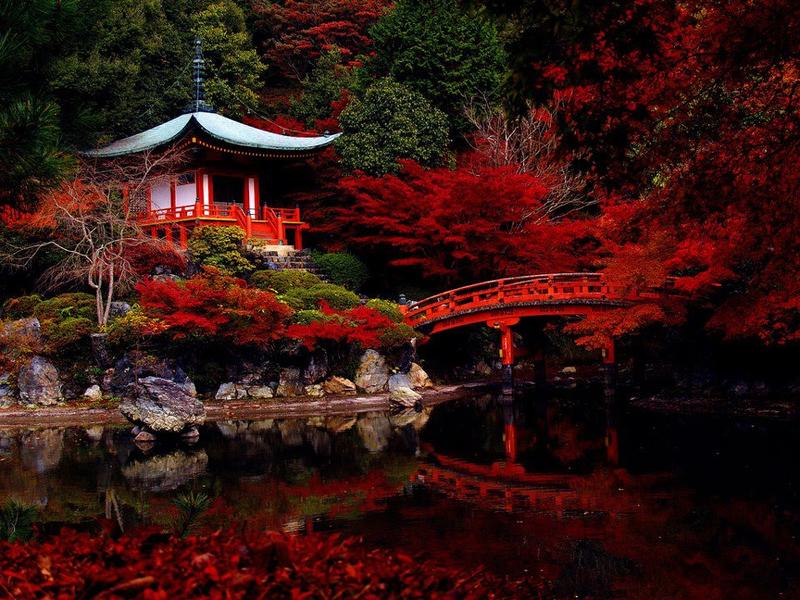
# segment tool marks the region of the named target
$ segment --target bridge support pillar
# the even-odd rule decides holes
[[[513,332],[510,324],[506,323],[501,323],[499,327],[501,334],[501,345],[500,354],[503,371],[502,390],[504,394],[512,394],[514,385],[513,376],[514,353],[513,338]]]
[[[612,339],[602,350],[603,366],[602,364],[603,375],[604,393],[607,400],[613,400],[616,394],[617,374],[617,365],[615,357],[615,345]]]

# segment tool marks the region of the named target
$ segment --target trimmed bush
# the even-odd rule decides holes
[[[81,317],[69,317],[63,320],[50,322],[44,329],[44,336],[46,340],[48,348],[51,352],[58,352],[83,340],[96,329],[95,323],[88,319]]]
[[[45,323],[71,318],[84,318],[96,324],[97,317],[96,298],[92,295],[80,292],[62,294],[40,302],[35,307],[33,313],[42,324],[43,329],[47,328]]]
[[[299,270],[261,270],[253,273],[250,278],[250,285],[265,290],[273,290],[280,294],[284,294],[295,288],[311,288],[324,282],[316,275],[307,271]]]
[[[11,320],[26,318],[32,316],[36,307],[42,300],[41,296],[37,294],[22,296],[10,299],[5,302],[2,307],[4,317]]]
[[[318,310],[299,310],[294,313],[291,320],[292,324],[301,325],[306,325],[313,322],[326,320],[328,318],[325,314]]]
[[[415,338],[420,340],[423,336],[409,325],[404,323],[397,323],[394,327],[383,332],[380,337],[381,349],[387,352],[399,348],[404,344]]]
[[[308,288],[292,288],[280,298],[296,310],[310,310],[317,309],[323,301],[331,308],[335,310],[346,310],[360,305],[360,299],[356,294],[341,286],[325,283],[321,283]]]
[[[314,256],[314,261],[331,283],[342,286],[355,291],[360,290],[370,275],[367,268],[363,262],[353,255],[348,253],[327,253]]]
[[[405,318],[398,304],[390,301],[376,298],[377,299],[371,299],[366,302],[366,306],[379,312],[386,316],[395,323],[404,323]]]
[[[228,274],[238,276],[243,276],[253,270],[253,265],[243,256],[242,251],[245,234],[240,228],[232,226],[226,227],[220,227],[207,226],[195,229],[188,243],[189,251],[194,262],[203,267],[215,267]]]

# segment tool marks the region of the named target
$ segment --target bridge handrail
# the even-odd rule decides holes
[[[527,294],[538,300],[549,300],[566,297],[572,299],[589,298],[593,299],[621,301],[661,296],[661,292],[656,288],[648,290],[633,290],[609,284],[603,273],[552,273],[502,278],[465,286],[434,295],[409,305],[406,310],[406,316],[410,321],[421,323],[445,312],[453,313],[476,308],[506,303],[507,296],[511,296],[511,302],[520,302]],[[533,284],[547,284],[549,288],[545,291],[538,287],[532,290]],[[572,287],[584,285],[587,289],[576,292]],[[674,280],[668,280],[664,287],[672,287]]]

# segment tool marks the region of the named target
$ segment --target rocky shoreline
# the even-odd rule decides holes
[[[212,399],[205,402],[206,420],[282,418],[338,415],[391,409],[390,392],[377,394],[350,396],[329,396],[322,398],[294,397],[274,398],[262,400],[243,400],[221,401]],[[35,427],[104,425],[125,424],[129,423],[116,406],[105,408],[90,408],[68,405],[28,408],[17,406],[0,409],[0,427]],[[430,406],[457,398],[466,391],[486,387],[486,383],[474,383],[442,386],[422,392],[422,406]]]

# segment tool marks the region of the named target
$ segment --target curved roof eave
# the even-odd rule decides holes
[[[84,155],[97,158],[109,158],[151,150],[178,140],[194,126],[215,140],[231,145],[250,149],[280,151],[291,153],[317,150],[332,144],[340,134],[311,137],[293,137],[265,131],[233,120],[215,113],[203,112],[196,112],[182,115],[145,131],[114,142],[98,149],[83,152]]]

